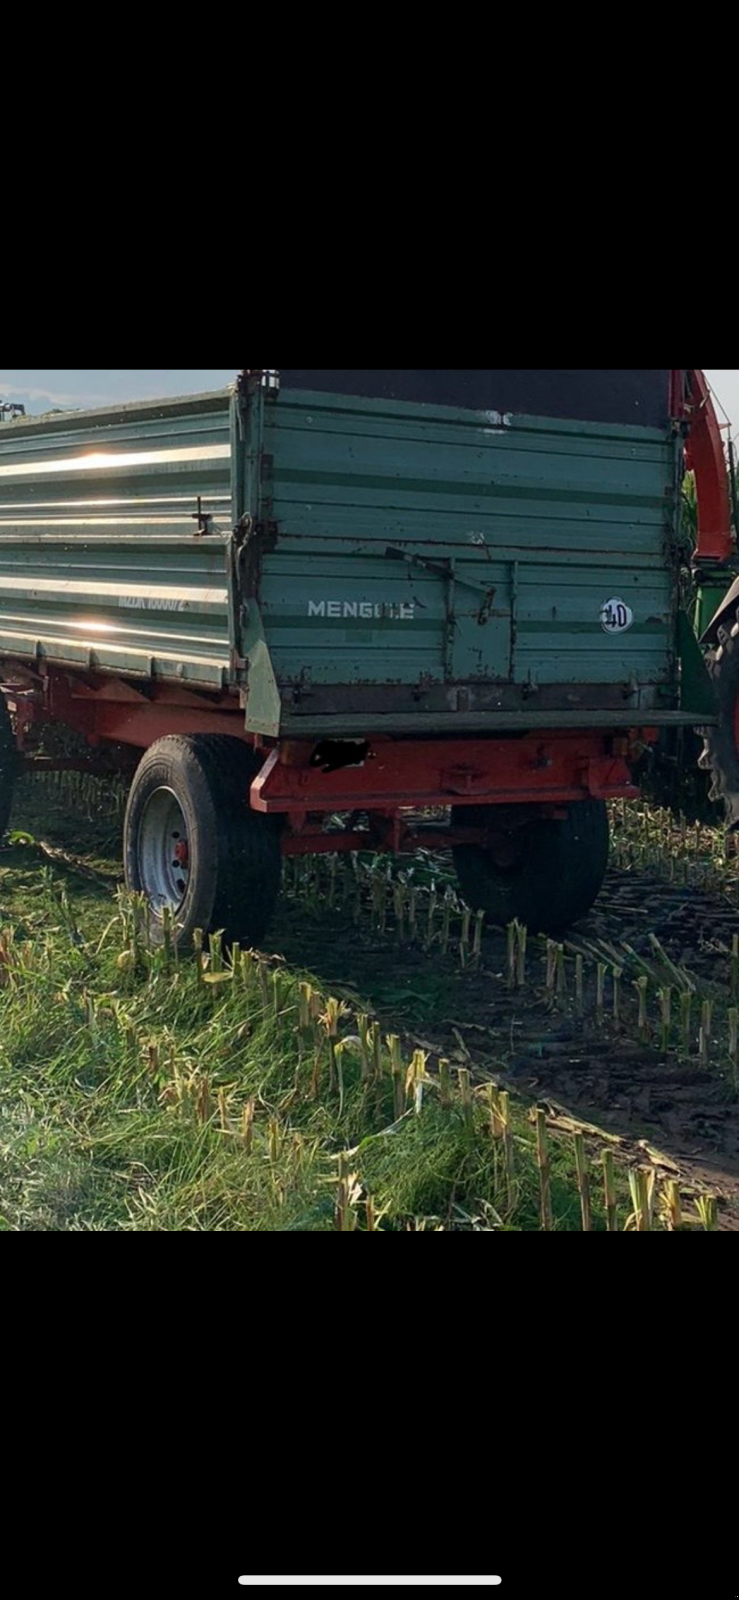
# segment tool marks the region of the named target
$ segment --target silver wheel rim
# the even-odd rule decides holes
[[[162,787],[154,792],[146,803],[139,828],[138,854],[139,876],[142,888],[154,912],[160,914],[167,908],[177,913],[187,894],[190,870],[188,833],[184,814],[175,794],[170,788]]]

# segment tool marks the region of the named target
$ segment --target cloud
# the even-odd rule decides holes
[[[8,399],[18,398],[23,401],[34,403],[44,402],[52,406],[71,406],[78,407],[83,404],[104,405],[114,398],[109,394],[97,394],[89,392],[75,394],[67,392],[34,387],[24,387],[7,382],[0,372],[0,395]]]
[[[7,369],[0,372],[0,397],[23,401],[30,410],[38,411],[52,407],[87,408],[170,395],[178,395],[223,387],[233,379],[235,372],[215,369],[165,370],[103,370],[99,369],[33,370]]]

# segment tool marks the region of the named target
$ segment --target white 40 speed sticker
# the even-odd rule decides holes
[[[604,603],[601,608],[600,619],[604,631],[610,634],[623,633],[631,627],[634,621],[634,614],[630,607],[620,598],[612,598]]]

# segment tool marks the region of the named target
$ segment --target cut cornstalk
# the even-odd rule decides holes
[[[617,1196],[615,1182],[614,1159],[612,1150],[604,1150],[602,1157],[602,1161],[604,1177],[604,1199],[606,1215],[607,1231],[618,1231]]]
[[[739,1066],[739,1011],[735,1008],[731,1008],[728,1013],[729,1035],[729,1056],[735,1072]]]
[[[262,1007],[265,1014],[269,1013],[270,1005],[270,991],[268,971],[266,965],[263,961],[259,960],[257,964],[258,979],[262,1003]]]
[[[439,1061],[439,1079],[440,1103],[442,1107],[448,1108],[451,1102],[451,1065],[448,1059],[442,1057]]]
[[[699,1050],[701,1064],[707,1067],[709,1058],[713,1006],[711,1000],[705,1000],[701,1007],[700,1042]]]
[[[451,931],[451,921],[453,902],[451,893],[448,889],[444,898],[441,940],[442,953],[446,955],[448,951]]]
[[[223,968],[223,959],[222,936],[223,935],[219,932],[209,934],[209,948],[210,954],[211,972],[216,973],[222,972]]]
[[[681,1228],[683,1219],[680,1191],[678,1183],[674,1180],[667,1180],[664,1185],[662,1193],[662,1217],[669,1231],[676,1231]]]
[[[616,1027],[620,1026],[621,1008],[621,984],[623,976],[623,969],[615,965],[612,969],[613,991],[613,1020]]]
[[[405,943],[406,891],[406,885],[398,879],[393,886],[393,902],[398,934],[401,943]]]
[[[482,938],[485,916],[485,912],[481,910],[476,913],[475,920],[475,926],[473,948],[473,959],[475,964],[479,964],[482,952]]]
[[[228,1095],[226,1090],[221,1087],[218,1091],[217,1097],[219,1118],[221,1130],[224,1134],[231,1135],[234,1133],[229,1114]]]
[[[460,938],[460,964],[464,968],[468,965],[470,932],[472,913],[470,907],[464,906],[462,916],[462,922]]]
[[[205,1126],[210,1120],[213,1114],[213,1104],[210,1081],[207,1075],[203,1074],[199,1078],[197,1085],[195,1109],[198,1120]]]
[[[590,1181],[583,1135],[579,1132],[574,1135],[575,1156],[578,1186],[580,1195],[582,1224],[583,1231],[592,1231],[592,1216],[590,1186]]]
[[[242,1113],[242,1143],[247,1155],[251,1155],[254,1142],[254,1117],[256,1117],[256,1099],[248,1099]]]
[[[515,1202],[515,1151],[510,1112],[510,1099],[507,1091],[501,1091],[499,1101],[499,1111],[503,1134],[507,1193],[508,1210],[512,1210]]]
[[[301,982],[299,986],[298,1011],[298,1050],[299,1060],[301,1064],[306,1046],[314,1035],[314,1022],[312,1010],[312,1004],[313,988],[308,982]],[[358,1018],[360,1026],[362,1021],[367,1019]]]
[[[564,945],[560,944],[557,946],[556,963],[556,993],[558,998],[562,999],[566,996],[567,988]]]
[[[642,975],[634,981],[634,987],[637,993],[638,1001],[638,1014],[637,1027],[640,1038],[644,1039],[647,1029],[648,977]]]
[[[551,1172],[545,1111],[537,1107],[536,1116],[537,1165],[539,1170],[540,1188],[540,1204],[541,1226],[544,1231],[553,1231],[553,1219],[551,1193]]]
[[[656,1177],[653,1169],[638,1168],[630,1170],[629,1179],[634,1216],[635,1231],[651,1231],[653,1222],[654,1196]]]
[[[406,1105],[410,1097],[413,1103],[416,1116],[420,1114],[423,1106],[423,1094],[428,1058],[428,1053],[421,1049],[417,1049],[414,1053],[406,1075],[405,1093]]]
[[[391,1070],[394,1088],[394,1114],[397,1121],[402,1116],[405,1110],[405,1089],[401,1045],[401,1041],[398,1035],[390,1035],[385,1038],[390,1057]]]
[[[517,924],[517,946],[516,979],[519,988],[525,987],[526,975],[526,960],[528,931],[525,925]]]
[[[718,1221],[717,1200],[715,1195],[702,1195],[696,1201],[696,1209],[700,1223],[705,1231],[716,1231]]]
[[[472,1117],[473,1105],[471,1083],[471,1076],[469,1070],[465,1068],[458,1068],[457,1073],[462,1108],[465,1121],[470,1129],[472,1125]]]
[[[419,890],[417,885],[410,888],[408,898],[408,930],[409,940],[415,941],[418,935],[417,918]]]
[[[607,970],[606,964],[599,962],[597,965],[596,982],[596,1009],[598,1020],[602,1020],[604,1016],[605,1002],[605,985]]]
[[[338,1083],[339,1097],[338,1114],[340,1120],[343,1116],[345,1091],[343,1069],[343,1057],[345,1045],[342,1041],[334,1041],[330,1040],[329,1044],[332,1052],[336,1077]]]
[[[357,1016],[357,1029],[360,1046],[360,1051],[362,1066],[362,1080],[366,1082],[372,1077],[372,1060],[371,1029],[368,1015],[363,1013]]]
[[[669,1048],[671,1028],[671,1015],[672,995],[673,991],[671,987],[664,987],[657,992],[660,1005],[661,1028],[660,1043],[662,1051],[667,1051]]]
[[[690,1056],[692,995],[689,990],[680,993],[680,1032],[682,1051],[685,1056]]]
[[[350,1176],[349,1160],[346,1154],[341,1154],[338,1159],[338,1183],[335,1208],[334,1222],[337,1231],[351,1231],[349,1220],[349,1198]]]
[[[517,930],[518,924],[512,921],[507,928],[507,970],[508,986],[511,990],[515,986],[516,966],[517,942]]]
[[[577,1015],[581,1017],[584,1011],[584,962],[582,954],[577,954],[575,962],[575,1003]]]
[[[379,1023],[375,1021],[371,1026],[370,1033],[370,1040],[372,1052],[372,1071],[374,1080],[379,1084],[382,1078],[382,1042],[381,1029]]]
[[[337,1044],[339,1032],[339,1022],[347,1013],[349,1008],[344,1002],[331,997],[327,999],[324,1013],[319,1019],[326,1033],[328,1045],[330,1070],[329,1090],[333,1093],[338,1083],[340,1090],[340,1100],[343,1105],[343,1080],[340,1061],[340,1052]]]
[[[502,1139],[504,1128],[500,1103],[500,1092],[497,1086],[489,1083],[487,1090],[488,1102],[490,1113],[491,1136],[494,1142]]]

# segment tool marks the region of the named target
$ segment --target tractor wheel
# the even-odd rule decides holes
[[[188,947],[197,928],[207,932],[223,931],[226,941],[256,946],[265,935],[277,901],[281,877],[280,820],[254,813],[249,807],[249,789],[262,764],[247,744],[226,736],[166,737],[152,746],[141,761],[133,781],[125,819],[124,850],[127,887],[145,895],[151,908],[152,938],[163,941],[162,909],[171,908],[178,945]]]
[[[729,633],[723,632],[718,648],[706,656],[706,664],[714,683],[719,705],[719,720],[718,725],[702,729],[704,746],[699,765],[711,774],[712,783],[710,799],[723,801],[728,822],[733,825],[739,822],[739,621]]]
[[[497,832],[491,846],[457,844],[454,849],[454,860],[463,896],[471,907],[485,911],[493,922],[504,927],[516,919],[534,933],[558,934],[587,913],[598,896],[606,874],[609,851],[609,825],[605,802],[586,798],[570,806],[565,820],[535,819],[515,828],[508,812],[506,829]],[[497,828],[496,807],[453,808],[452,821],[454,827]]]

